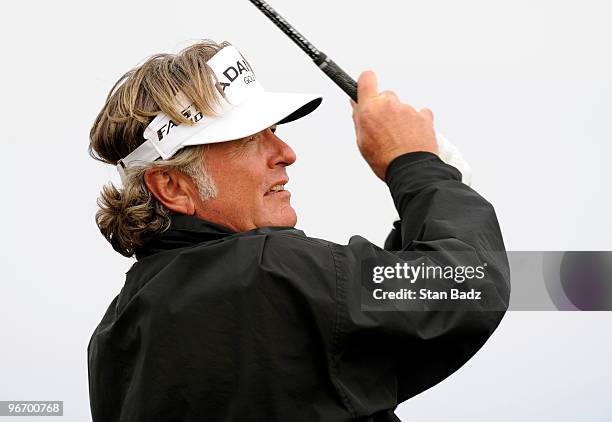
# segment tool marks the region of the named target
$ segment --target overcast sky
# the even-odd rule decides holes
[[[117,180],[114,169],[93,161],[87,156],[88,133],[110,87],[126,71],[156,52],[174,51],[190,39],[207,38],[230,41],[244,53],[267,90],[320,93],[325,97],[322,106],[308,118],[278,129],[277,134],[293,146],[299,159],[289,170],[292,201],[299,215],[298,227],[310,235],[345,244],[355,233],[381,244],[396,214],[385,185],[374,176],[356,150],[348,100],[286,37],[246,0],[228,0],[216,2],[107,1],[103,2],[8,2],[3,6],[2,49],[2,220],[0,319],[0,400],[64,400],[64,421],[89,421],[86,349],[89,338],[112,299],[119,291],[132,261],[117,255],[100,235],[93,220],[99,190],[108,180]],[[437,129],[459,147],[474,170],[473,186],[495,206],[509,250],[610,250],[612,232],[609,159],[612,155],[610,120],[612,113],[612,7],[608,1],[496,0],[434,1],[276,0],[271,4],[322,50],[355,77],[365,68],[377,71],[381,89],[394,89],[405,103],[433,109]],[[510,312],[489,342],[467,365],[441,384],[401,405],[397,414],[405,421],[605,421],[611,414],[612,369],[610,364],[612,313]]]

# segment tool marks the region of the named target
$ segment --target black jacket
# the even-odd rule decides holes
[[[431,154],[421,152],[402,155],[390,164],[386,180],[401,219],[387,240],[386,250],[437,251],[452,260],[453,251],[464,251],[487,260],[491,276],[486,287],[490,295],[480,312],[366,312],[361,310],[361,265],[364,259],[400,260],[397,254],[381,249],[357,235],[345,246],[313,238],[294,228],[263,228],[241,233],[189,216],[173,215],[171,229],[152,239],[137,252],[137,261],[128,272],[124,288],[112,302],[89,342],[88,361],[91,410],[94,422],[219,421],[399,421],[393,411],[398,404],[431,387],[454,372],[479,350],[500,322],[509,299],[509,271],[506,260],[487,253],[505,250],[493,207],[476,192],[460,182],[460,173]]]

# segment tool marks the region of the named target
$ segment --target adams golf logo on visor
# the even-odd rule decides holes
[[[227,82],[220,80],[219,82],[221,86],[223,93],[225,93],[226,88],[231,86],[232,82],[236,81],[239,77],[242,78],[242,82],[248,85],[254,83],[256,80],[255,74],[247,61],[243,57],[241,61],[237,61],[236,66],[229,66],[226,70],[221,73],[226,78]],[[243,77],[243,73],[245,74]]]
[[[259,83],[252,68],[249,63],[238,50],[231,46],[227,46],[221,50],[207,62],[209,66],[213,71],[219,83],[227,101],[233,105],[239,105],[253,95],[264,90]]]
[[[125,169],[137,162],[149,162],[159,158],[168,159],[180,149],[186,140],[199,133],[206,127],[216,121],[218,116],[225,114],[234,107],[263,92],[263,88],[258,81],[250,64],[234,46],[226,46],[213,56],[207,62],[220,86],[222,93],[217,91],[220,107],[216,108],[217,117],[204,116],[188,99],[182,92],[178,93],[175,98],[176,108],[184,116],[193,123],[192,125],[177,123],[164,113],[158,114],[144,131],[145,142],[123,159],[118,162],[117,168],[123,181],[125,174]]]
[[[219,51],[207,63],[212,70],[218,82],[223,93],[218,95],[218,99],[221,109],[217,110],[217,114],[223,114],[233,107],[240,104],[264,90],[257,80],[251,66],[241,53],[232,46],[228,46]],[[161,112],[147,127],[144,134],[145,139],[164,143],[158,145],[161,157],[165,159],[176,152],[176,147],[189,136],[189,129],[193,125],[182,125],[175,122],[168,116]],[[184,94],[180,93],[176,96],[176,104],[181,114],[193,123],[199,126],[198,130],[208,123],[212,122],[216,118],[207,118],[191,104]]]
[[[117,169],[123,182],[125,181],[125,170],[131,167],[145,165],[160,158],[168,159],[184,146],[223,142],[251,135],[281,121],[289,116],[291,121],[308,114],[320,104],[322,97],[311,94],[281,93],[266,92],[257,79],[251,65],[237,49],[232,46],[227,46],[220,50],[206,62],[212,72],[218,89],[214,90],[217,96],[219,106],[215,107],[215,117],[206,116],[197,109],[181,91],[175,97],[175,109],[193,124],[181,124],[174,121],[166,114],[160,113],[150,122],[143,134],[145,141],[133,151],[117,163]]]
[[[239,105],[253,95],[264,90],[257,80],[255,74],[247,60],[234,47],[228,46],[221,50],[206,63],[213,71],[225,98],[219,94],[219,101],[222,110],[217,110],[218,114],[225,112],[232,106]],[[153,139],[160,142],[171,135],[180,125],[164,114],[160,114],[149,125],[145,131],[145,139]],[[183,94],[179,93],[176,98],[177,107],[182,115],[194,124],[199,124],[206,117],[191,104]],[[177,152],[170,149],[165,154]],[[161,151],[167,149],[160,146]]]

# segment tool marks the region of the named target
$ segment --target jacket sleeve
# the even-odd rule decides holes
[[[475,191],[461,182],[461,174],[429,152],[416,152],[397,157],[389,166],[386,181],[401,219],[395,226],[395,233],[385,246],[396,251],[381,249],[359,236],[354,236],[346,246],[330,245],[336,268],[337,321],[334,332],[332,372],[336,374],[336,385],[350,411],[356,415],[368,413],[385,406],[395,406],[443,380],[467,362],[483,345],[499,324],[508,305],[510,290],[509,270],[502,237],[493,207]],[[364,264],[368,259],[391,266],[398,262],[431,263],[438,265],[459,265],[469,263],[487,262],[487,276],[478,286],[486,299],[465,308],[458,307],[451,310],[397,310],[369,311],[363,307],[364,281],[368,276]],[[406,253],[412,254],[410,259],[404,257]]]

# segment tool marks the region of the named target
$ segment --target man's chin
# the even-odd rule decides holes
[[[283,210],[283,215],[282,219],[284,220],[283,224],[279,224],[282,226],[291,227],[295,227],[295,226],[297,222],[297,215],[294,209],[290,206]]]
[[[297,216],[295,210],[290,206],[286,206],[288,207],[283,208],[279,213],[269,220],[269,224],[266,226],[279,227],[295,227],[297,220]]]

